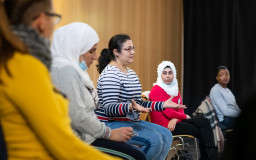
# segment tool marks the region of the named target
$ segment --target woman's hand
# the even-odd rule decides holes
[[[176,122],[177,124],[178,119],[174,118],[170,120],[167,127],[170,131],[174,131],[176,126]]]
[[[163,108],[168,108],[181,109],[188,108],[184,105],[177,104],[172,101],[173,97],[174,96],[171,97],[167,100],[164,102]]]
[[[187,120],[188,119],[190,119],[192,118],[188,115],[186,115]]]
[[[151,110],[151,108],[147,108],[143,107],[135,102],[134,100],[131,101],[132,103],[130,107],[130,111],[133,109],[138,111],[141,112],[150,112]]]
[[[133,128],[129,127],[120,127],[122,128],[112,129],[110,137],[110,141],[111,140],[119,142],[128,142],[126,141],[130,140],[131,137],[133,133]]]

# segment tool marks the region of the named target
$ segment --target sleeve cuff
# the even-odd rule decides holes
[[[111,129],[108,127],[106,127],[105,133],[103,138],[108,139],[110,138],[111,134]]]

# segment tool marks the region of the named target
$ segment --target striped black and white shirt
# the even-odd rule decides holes
[[[112,65],[107,65],[101,74],[97,82],[97,89],[99,100],[99,104],[98,108],[95,112],[101,121],[109,121],[113,120],[124,121],[129,121],[130,119],[126,117],[126,114],[129,113],[129,108],[132,98],[137,103],[142,106],[148,108],[152,108],[152,111],[159,111],[163,110],[163,102],[157,102],[143,101],[141,98],[141,85],[138,77],[134,71],[128,68],[128,72],[126,73],[121,72],[118,68]]]

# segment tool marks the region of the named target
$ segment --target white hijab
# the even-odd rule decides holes
[[[153,84],[153,86],[156,85],[160,86],[168,95],[173,96],[177,96],[178,94],[178,82],[176,76],[176,69],[173,63],[169,61],[164,61],[158,65],[157,72],[158,73],[157,82]],[[164,83],[161,77],[163,70],[168,66],[172,69],[174,77],[173,76],[173,80],[172,83],[168,85]]]
[[[52,53],[52,67],[61,68],[66,66],[71,65],[76,69],[82,78],[83,80],[84,85],[90,89],[94,89],[93,83],[90,78],[87,72],[82,70],[79,65],[79,57],[90,50],[99,40],[99,38],[95,30],[87,24],[80,22],[74,22],[59,28],[54,32],[53,37],[51,49]]]

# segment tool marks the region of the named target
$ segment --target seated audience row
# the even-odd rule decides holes
[[[217,149],[215,146],[214,141],[213,132],[208,119],[204,118],[192,118],[188,115],[184,113],[184,109],[176,109],[168,108],[163,111],[159,112],[150,112],[151,121],[162,126],[167,128],[172,131],[173,135],[191,135],[199,139],[199,144],[201,157],[199,159],[206,160],[210,159],[217,155]],[[158,75],[156,83],[154,83],[149,95],[149,99],[152,101],[164,101],[172,97],[173,102],[178,104],[182,104],[182,99],[179,92],[178,83],[176,76],[176,69],[173,63],[169,61],[164,61],[158,65],[157,72]]]
[[[171,132],[160,126],[146,122],[148,126],[160,127],[152,131],[151,127],[140,126],[139,121],[135,122],[128,122],[130,117],[115,117],[116,122],[122,123],[122,118],[126,120],[124,127],[120,126],[114,127],[107,127],[97,119],[94,110],[99,107],[98,104],[98,98],[89,76],[86,71],[86,68],[90,66],[93,60],[97,59],[96,51],[99,38],[96,32],[91,27],[86,24],[77,22],[62,27],[56,30],[53,37],[52,52],[53,57],[52,68],[52,76],[54,84],[66,95],[70,101],[69,112],[72,121],[71,125],[74,131],[78,134],[80,138],[105,152],[106,148],[113,149],[131,156],[136,159],[142,159],[140,155],[144,152],[146,155],[147,159],[161,159],[165,158],[169,150],[172,141],[171,140],[172,137]],[[133,114],[132,109],[147,111],[150,109],[145,109],[134,102],[131,104],[131,100],[127,100],[130,108],[128,114]],[[131,145],[109,141],[106,140],[109,135],[112,140],[123,142],[128,141],[129,144],[139,146],[139,151]],[[179,105],[167,101],[164,107],[179,107]],[[158,132],[162,130],[160,129],[168,131],[162,135],[168,135],[161,140]],[[126,38],[129,36],[123,35],[115,35],[125,42],[128,39],[122,39],[122,37]],[[123,104],[123,108],[118,108],[118,110],[123,110],[124,114],[127,107]],[[156,134],[150,137],[146,135],[149,131]],[[131,138],[133,129],[136,135]],[[117,45],[111,45],[119,47],[118,44],[123,45],[120,41]],[[150,106],[150,102],[145,102]],[[145,123],[142,120],[140,123]],[[112,129],[111,134],[110,133],[110,129]],[[129,150],[125,148],[132,148]],[[69,43],[75,43],[72,45]],[[116,50],[119,48],[113,48]],[[112,94],[117,92],[111,92]],[[110,123],[106,123],[107,126]],[[161,150],[164,150],[163,154]]]
[[[125,127],[114,129],[112,130],[98,119],[94,112],[98,105],[98,98],[92,82],[86,70],[91,65],[92,61],[97,59],[96,51],[99,38],[95,30],[85,23],[76,22],[64,26],[58,29],[54,33],[52,43],[52,58],[53,56],[51,71],[52,80],[55,85],[62,93],[66,95],[69,101],[69,115],[71,118],[71,126],[76,134],[84,141],[102,151],[111,154],[118,156],[124,159],[145,159],[144,153],[139,151],[138,149],[131,145],[124,143],[131,138],[133,131],[132,127]]]
[[[108,47],[102,50],[99,59],[96,52],[99,38],[95,30],[87,24],[80,22],[75,22],[61,27],[54,32],[52,45],[50,50],[50,40],[54,26],[59,21],[54,21],[54,17],[60,19],[61,15],[54,13],[51,0],[1,1],[0,3],[0,88],[0,120],[6,142],[9,159],[120,159],[142,159],[162,160],[166,158],[172,143],[172,134],[189,134],[199,138],[201,159],[209,159],[215,156],[217,151],[214,142],[212,130],[209,121],[204,118],[192,118],[184,113],[184,109],[178,87],[178,82],[176,78],[176,70],[174,64],[168,61],[163,61],[158,67],[158,78],[150,93],[150,101],[143,101],[141,97],[141,83],[135,72],[127,67],[134,61],[135,47],[130,37],[124,34],[119,34],[112,37],[109,42]],[[229,78],[228,68],[219,68],[217,76],[218,84],[212,89],[210,94],[219,117],[221,123],[227,128],[231,128],[234,123],[235,118],[241,112],[235,102],[232,92],[226,88]],[[86,70],[97,58],[98,62],[97,68],[100,74],[97,84],[97,92]],[[140,112],[150,112],[152,123],[139,120]],[[229,97],[220,102],[219,100],[225,96]],[[225,104],[225,109],[218,107]]]
[[[141,95],[141,86],[139,78],[134,71],[127,67],[127,66],[133,62],[135,52],[135,48],[132,41],[128,35],[119,34],[112,37],[109,42],[108,48],[102,50],[101,54],[98,61],[98,71],[101,73],[97,83],[97,90],[99,98],[99,105],[96,111],[97,117],[113,130],[120,127],[132,127],[136,135],[131,138],[128,143],[140,146],[140,150],[146,154],[147,159],[165,159],[169,151],[172,141],[172,133],[167,129],[161,126],[155,124],[140,120],[139,119],[140,112],[159,111],[163,110],[166,108],[184,108],[184,105],[174,103],[171,98],[163,102],[155,102],[143,101]]]
[[[115,159],[98,151],[87,145],[89,142],[98,149],[112,155],[119,156],[125,159],[145,159],[145,155],[136,148],[128,144],[122,143],[128,141],[134,133],[132,127],[125,127],[112,130],[95,118],[93,111],[97,106],[97,97],[87,74],[79,68],[79,62],[82,69],[86,68],[86,57],[94,54],[96,47],[97,37],[92,29],[85,24],[87,33],[95,39],[91,41],[86,41],[79,52],[71,49],[70,52],[63,52],[63,56],[56,60],[55,53],[52,64],[52,57],[49,48],[49,42],[55,23],[52,17],[62,17],[55,13],[50,0],[40,1],[11,1],[0,2],[1,16],[1,53],[1,73],[1,123],[6,141],[8,153],[8,158],[17,157],[21,159],[37,158],[40,159],[92,159],[96,158],[105,159]],[[66,93],[59,91],[52,84],[48,69],[53,69],[52,75],[57,77],[63,73],[56,72],[63,68],[67,67],[70,74],[61,80],[65,82],[71,79],[66,78],[73,75],[77,81],[82,87],[77,90],[71,87]],[[157,142],[155,145],[149,144],[146,140],[139,144],[141,150],[146,153],[150,148],[157,147],[156,154],[163,149]],[[170,132],[169,141],[165,144],[164,154],[159,154],[155,157],[165,157],[172,141]],[[151,109],[144,109],[133,101],[129,107],[129,111],[136,109],[146,111]],[[170,100],[164,103],[164,107],[185,107],[172,103]],[[88,101],[90,103],[82,104],[73,104],[76,98],[80,98],[84,101]],[[70,108],[64,95],[67,94],[71,106],[75,106]],[[24,19],[13,19],[17,16],[16,14],[23,15]],[[56,84],[60,85],[59,90],[65,90],[58,81],[55,77]],[[77,93],[80,90],[81,96],[74,95],[70,96],[70,92]],[[14,33],[8,25],[8,18],[13,26]],[[158,108],[163,109],[163,103],[159,103]],[[71,124],[68,115],[67,108],[72,119]],[[138,138],[139,134],[143,135],[138,131],[134,137]],[[82,97],[90,92],[91,96]],[[57,46],[61,48],[66,46],[58,46],[58,40],[56,40]],[[88,143],[81,142],[78,137]],[[65,53],[70,53],[67,58]],[[19,137],[19,141],[11,140],[16,139]],[[58,56],[58,48],[55,52]],[[5,13],[5,9],[8,14],[9,18]],[[74,132],[70,129],[72,125]]]

